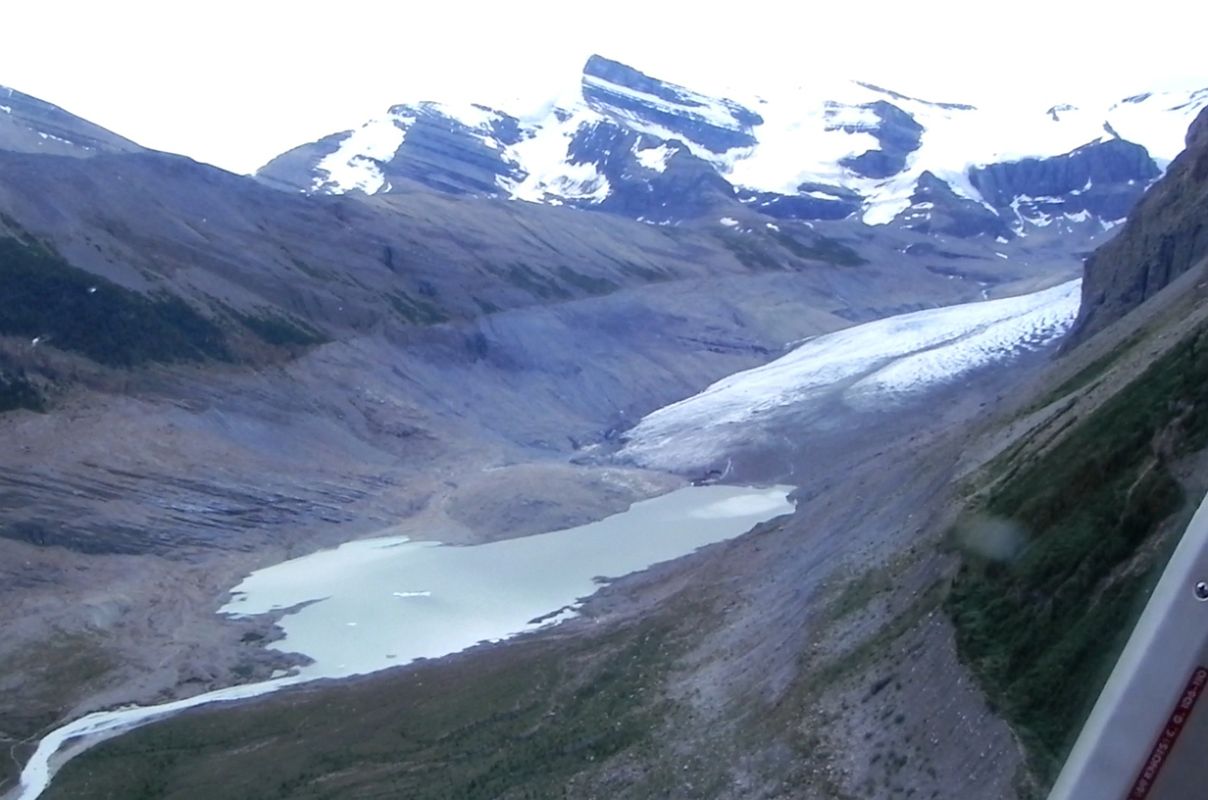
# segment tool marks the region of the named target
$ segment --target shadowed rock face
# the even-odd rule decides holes
[[[862,196],[844,187],[813,183],[804,183],[798,186],[799,195],[787,195],[770,192],[744,192],[739,196],[742,202],[773,218],[788,220],[839,220],[848,218],[860,211],[862,204]]]
[[[961,237],[969,237],[985,234],[997,237],[1011,238],[1013,234],[1001,215],[970,199],[957,194],[948,183],[938,178],[930,172],[924,172],[919,180],[911,200],[911,205],[896,218],[898,223],[904,227],[923,233],[935,233]]]
[[[877,138],[881,148],[867,151],[857,156],[845,159],[841,163],[858,174],[871,178],[886,178],[898,173],[905,167],[907,156],[919,148],[924,128],[908,113],[887,101],[879,101],[863,106],[878,116],[879,124],[868,132]]]
[[[734,189],[708,162],[694,155],[678,141],[667,142],[652,136],[638,133],[609,121],[603,120],[579,129],[568,147],[568,160],[574,164],[592,164],[613,188],[608,197],[599,204],[598,209],[627,217],[659,222],[700,217],[717,205],[733,199]],[[633,153],[656,148],[667,154],[660,170],[643,165]]]
[[[1142,194],[1147,185],[1161,173],[1144,147],[1117,138],[1085,145],[1063,155],[1042,159],[1033,158],[972,168],[969,173],[970,181],[990,204],[998,208],[1009,208],[1018,200],[1021,213],[1032,217],[1038,212],[1075,214],[1085,210],[1104,220],[1118,219],[1126,215]]]
[[[1011,239],[1033,226],[1043,228],[1060,219],[1065,225],[1102,221],[1106,223],[1123,218],[1140,198],[1152,180],[1161,173],[1144,147],[1117,138],[1085,145],[1070,152],[1048,158],[1033,158],[969,168],[969,181],[987,202],[980,203],[955,191],[950,184],[928,171],[920,176],[909,206],[895,218],[895,223],[911,230],[966,238],[981,235]]]
[[[487,146],[464,125],[443,115],[428,103],[410,107],[391,108],[391,113],[404,113],[414,117],[405,139],[383,171],[386,180],[395,184],[400,179],[415,181],[431,188],[452,194],[491,195],[498,191],[498,178],[518,176],[517,167],[505,161],[498,151]],[[514,143],[519,137],[517,122],[512,116],[500,115],[493,125],[497,138],[504,143]]]
[[[1191,125],[1186,140],[1187,148],[1170,166],[1166,175],[1136,206],[1120,234],[1093,254],[1086,262],[1082,308],[1070,343],[1077,343],[1123,316],[1162,289],[1208,254],[1208,111],[1203,111]]]

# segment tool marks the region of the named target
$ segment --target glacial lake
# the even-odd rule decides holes
[[[495,641],[565,619],[582,600],[600,588],[602,579],[616,578],[743,533],[761,521],[793,511],[786,486],[757,489],[723,486],[688,487],[632,506],[627,511],[571,529],[472,546],[451,546],[396,537],[361,540],[257,571],[232,590],[235,596],[219,613],[254,615],[305,604],[280,620],[285,636],[270,647],[305,654],[315,662],[296,671],[304,678],[335,678],[372,672],[421,658],[437,658],[486,641]]]
[[[21,774],[21,785],[9,798],[34,800],[45,790],[58,766],[90,745],[189,708],[259,696],[308,681],[370,673],[424,658],[438,658],[487,641],[497,641],[573,617],[581,603],[608,581],[740,535],[761,522],[794,510],[789,487],[690,486],[634,505],[604,520],[564,530],[472,546],[453,546],[396,536],[356,541],[255,571],[232,590],[232,599],[219,612],[239,617],[295,608],[279,621],[285,635],[270,647],[306,655],[314,662],[273,680],[230,687],[155,706],[134,706],[89,714],[46,734]]]

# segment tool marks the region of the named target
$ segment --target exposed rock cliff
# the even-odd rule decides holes
[[[1202,111],[1187,133],[1187,148],[1170,166],[1166,178],[1144,197],[1129,216],[1126,226],[1115,239],[1095,252],[1086,264],[1082,309],[1072,339],[1076,343],[1118,319],[1169,284],[1208,253],[1208,111]]]

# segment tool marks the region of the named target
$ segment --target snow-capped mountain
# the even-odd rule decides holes
[[[656,223],[690,219],[740,204],[774,218],[807,220],[857,218],[871,225],[889,224],[962,236],[982,234],[1010,238],[1053,223],[1111,225],[1121,218],[1180,149],[1187,125],[1208,101],[1208,89],[1140,94],[1108,105],[1054,105],[1029,111],[922,100],[865,82],[804,86],[774,97],[721,98],[662,81],[614,61],[595,55],[586,64],[576,96],[548,103],[542,112],[522,118],[482,106],[425,102],[397,106],[361,127],[288,151],[257,173],[267,183],[312,193],[399,192],[411,180],[445,191],[590,207]]]

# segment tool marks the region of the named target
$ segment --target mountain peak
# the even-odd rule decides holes
[[[661,79],[602,54],[593,54],[584,62],[576,95],[543,105],[539,113],[520,117],[482,105],[427,102],[393,107],[388,118],[298,149],[275,160],[258,173],[267,181],[311,192],[389,192],[414,180],[439,190],[600,209],[651,222],[683,221],[736,202],[778,219],[829,220],[856,217],[868,224],[891,224],[917,203],[921,176],[927,172],[968,203],[951,201],[964,214],[1001,216],[1002,223],[960,227],[972,230],[1047,224],[1057,218],[1081,225],[1092,198],[1118,196],[1120,202],[1098,203],[1105,209],[1131,205],[1159,169],[1179,151],[1191,114],[1208,104],[1208,94],[1153,91],[1110,105],[1065,102],[1024,113],[1012,108],[924,100],[871,83],[854,82],[771,87],[769,96],[709,94]],[[1078,149],[1104,140],[1104,133],[1144,148],[1139,154],[1101,148],[1091,160]],[[1051,163],[1043,169],[985,172],[996,165],[1036,161]],[[1113,225],[1118,216],[1095,218],[1094,224]],[[989,197],[977,185],[994,189]]]
[[[666,139],[679,139],[698,146],[708,153],[719,154],[738,148],[753,147],[757,142],[751,130],[765,121],[761,116],[733,100],[713,97],[651,77],[626,65],[598,56],[592,56],[586,64],[582,80],[583,99],[590,108],[616,121],[622,121],[639,132]]]
[[[912,102],[949,110],[975,111],[976,107],[968,104],[945,102],[936,102],[909,96],[875,84],[855,80],[855,84],[868,90],[882,94],[896,100]]]
[[[587,60],[583,69],[583,75],[595,77],[631,87],[637,90],[656,93],[663,84],[659,81],[623,63],[598,54],[593,54]]]

